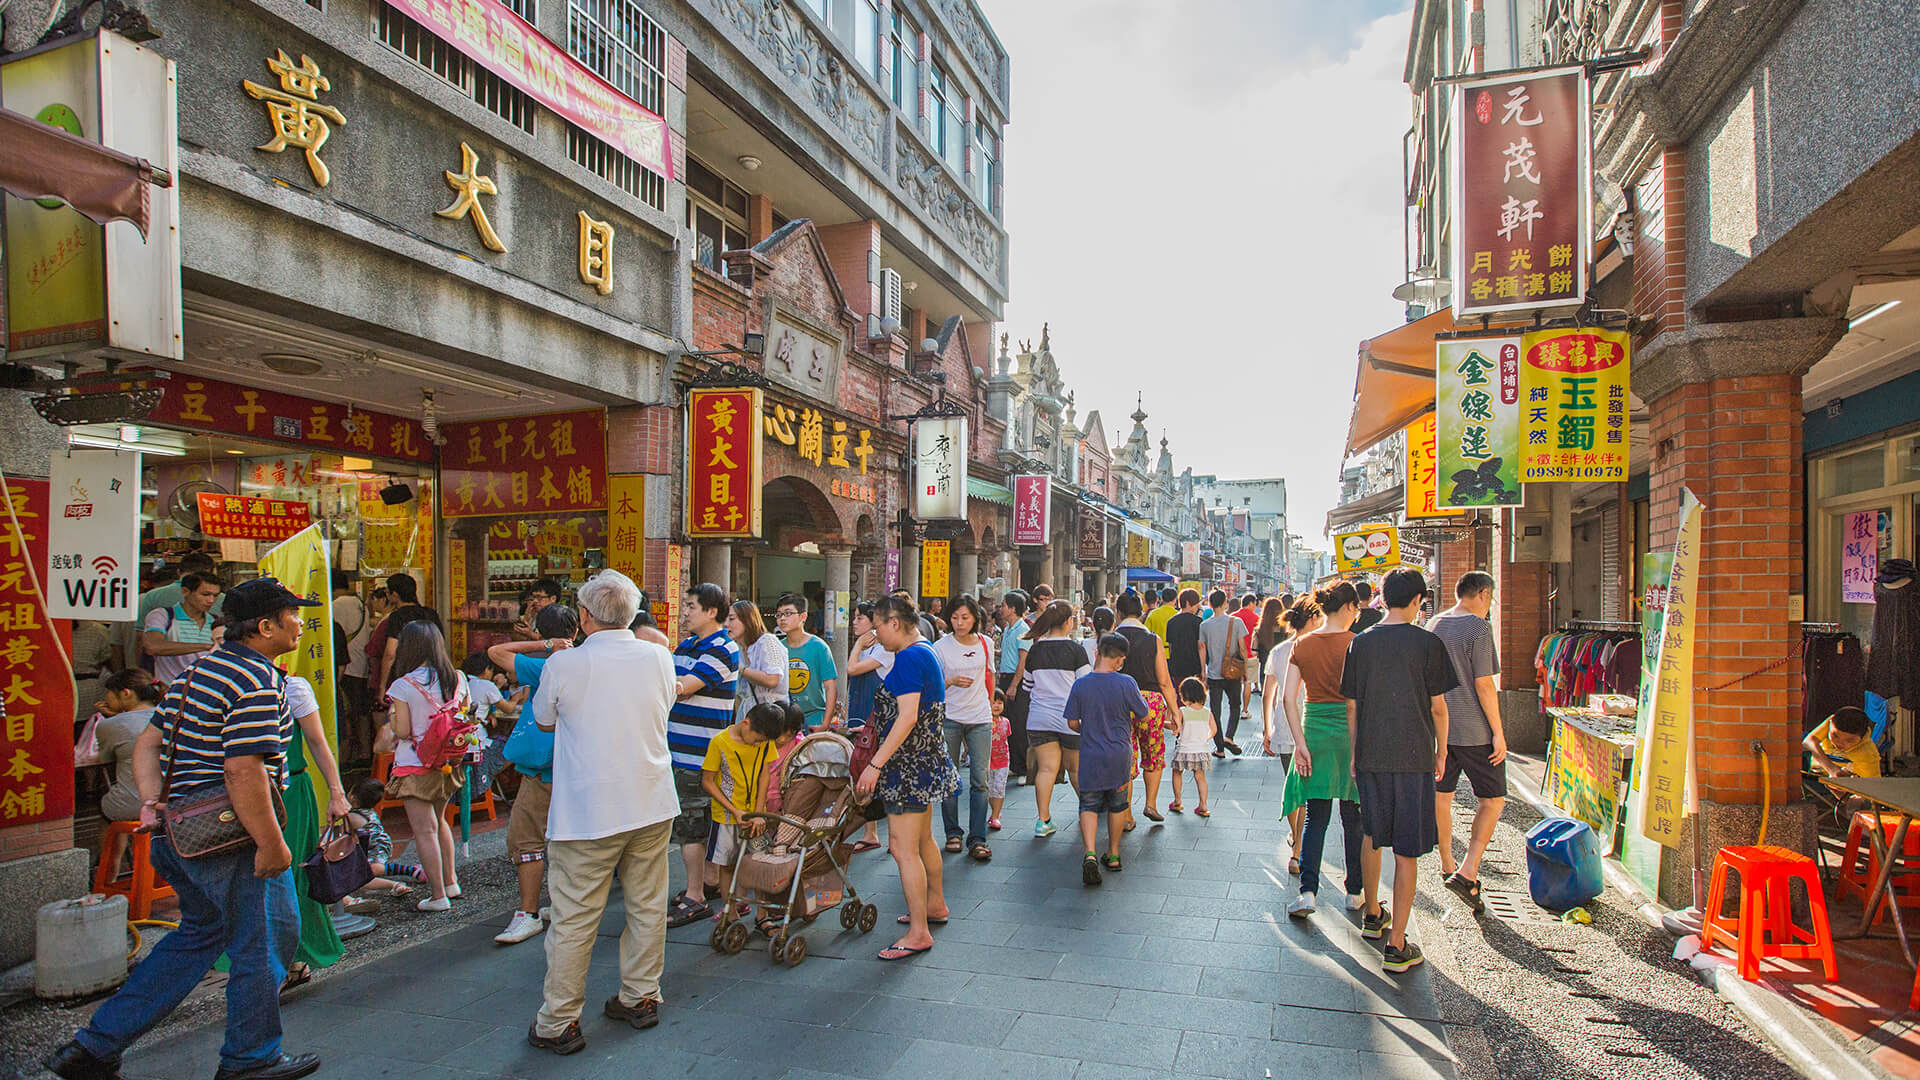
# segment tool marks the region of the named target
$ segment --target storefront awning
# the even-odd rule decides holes
[[[1434,341],[1437,335],[1457,330],[1450,307],[1359,343],[1355,394],[1346,449],[1348,457],[1365,450],[1397,432],[1432,408],[1435,396]]]
[[[1403,484],[1398,484],[1355,501],[1337,506],[1328,512],[1328,533],[1351,525],[1380,519],[1397,518],[1405,503],[1405,489]]]
[[[1013,505],[1013,492],[1004,486],[969,475],[967,479],[966,493],[969,498],[979,499],[983,501],[1009,507]]]
[[[1174,575],[1149,567],[1130,567],[1127,571],[1127,581],[1132,582],[1172,583],[1176,581]]]
[[[172,176],[141,159],[129,156],[0,107],[0,144],[10,149],[0,156],[0,188],[22,199],[59,198],[90,219],[103,224],[117,220],[133,222],[144,238],[149,223],[148,183],[171,186]]]

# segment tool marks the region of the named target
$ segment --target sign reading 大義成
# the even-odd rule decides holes
[[[1397,529],[1390,525],[1372,525],[1334,534],[1333,538],[1337,568],[1342,573],[1385,570],[1399,565],[1400,557]]]
[[[1456,86],[1454,103],[1453,308],[1456,321],[1474,315],[1576,305],[1585,300],[1590,259],[1589,96],[1584,68],[1571,67],[1462,82]]]
[[[46,584],[49,613],[53,618],[121,621],[134,619],[139,538],[140,454],[125,451],[72,449],[53,452],[49,475],[51,519],[47,524],[47,565]]]
[[[1106,549],[1106,525],[1104,517],[1096,512],[1084,509],[1079,513],[1077,560],[1083,563],[1104,561]]]
[[[1013,544],[1018,545],[1044,545],[1050,542],[1051,525],[1050,510],[1050,476],[1037,475],[1019,475],[1014,478],[1014,507]]]
[[[1522,505],[1519,483],[1520,447],[1520,337],[1436,341],[1436,391],[1435,432],[1437,505],[1444,510]]]
[[[914,424],[914,485],[913,515],[918,521],[964,520],[966,516],[968,461],[967,422],[965,416],[918,418]]]
[[[1521,422],[1525,440],[1519,478],[1526,483],[1555,482],[1626,481],[1628,474],[1630,427],[1628,408],[1630,349],[1628,332],[1593,329],[1531,331],[1521,339]]]

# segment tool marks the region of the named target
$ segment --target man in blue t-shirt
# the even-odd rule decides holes
[[[1110,633],[1099,639],[1095,669],[1075,682],[1064,706],[1063,717],[1080,738],[1078,775],[1080,829],[1086,849],[1083,859],[1083,884],[1090,886],[1101,883],[1101,863],[1094,850],[1101,815],[1108,818],[1108,849],[1104,862],[1108,870],[1121,870],[1120,839],[1125,827],[1131,783],[1134,722],[1151,715],[1134,679],[1120,671],[1131,645],[1124,635]]]
[[[711,737],[734,722],[736,685],[743,658],[722,624],[729,605],[725,590],[715,583],[700,583],[687,590],[682,619],[687,635],[674,651],[678,698],[669,715],[668,740],[681,812],[673,824],[673,841],[680,845],[687,874],[687,890],[670,901],[668,926],[684,926],[711,914],[707,899],[717,895],[717,870],[711,873],[705,857],[711,831],[710,800],[702,785],[701,771]]]
[[[824,640],[808,632],[805,625],[809,603],[803,595],[790,593],[780,597],[776,605],[775,620],[788,651],[789,681],[789,700],[803,713],[807,729],[818,729],[836,714],[838,671],[830,648]]]

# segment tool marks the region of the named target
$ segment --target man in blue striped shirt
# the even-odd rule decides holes
[[[679,927],[710,915],[708,899],[717,894],[717,872],[709,882],[707,857],[711,831],[710,801],[701,784],[701,770],[710,738],[734,721],[736,683],[741,665],[741,653],[721,623],[729,607],[726,591],[715,583],[700,583],[688,590],[682,618],[687,635],[674,652],[678,699],[670,713],[667,736],[681,812],[673,824],[673,841],[680,845],[687,876],[687,890],[670,901],[668,926]]]
[[[135,771],[142,798],[141,823],[153,827],[166,802],[224,785],[239,819],[254,842],[240,850],[188,859],[178,855],[166,835],[156,835],[150,848],[155,870],[176,890],[181,914],[178,930],[164,938],[79,1033],[44,1062],[48,1069],[66,1080],[105,1080],[118,1076],[122,1052],[181,1003],[223,952],[229,957],[228,1026],[216,1080],[294,1080],[320,1068],[318,1055],[283,1055],[278,995],[300,929],[290,868],[292,858],[271,805],[292,729],[282,710],[282,675],[269,659],[293,650],[302,628],[301,609],[323,603],[296,596],[271,577],[238,585],[227,596],[225,640],[176,681],[135,746]]]

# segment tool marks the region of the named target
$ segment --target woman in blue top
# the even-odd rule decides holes
[[[958,774],[944,748],[945,676],[932,647],[921,638],[915,605],[905,597],[887,597],[875,603],[874,628],[881,642],[894,656],[894,663],[877,690],[870,722],[879,725],[881,740],[868,767],[858,776],[857,791],[880,798],[888,817],[888,845],[898,869],[909,912],[899,920],[909,926],[905,936],[879,954],[880,960],[898,960],[924,953],[933,947],[928,923],[945,923],[949,913],[943,894],[941,855],[931,830],[931,806],[959,792]]]
[[[496,666],[511,673],[515,682],[526,689],[525,705],[502,753],[522,778],[511,807],[508,828],[508,848],[516,869],[521,900],[507,927],[495,937],[496,944],[515,944],[540,934],[546,926],[538,904],[544,872],[545,840],[551,792],[554,733],[538,729],[533,704],[546,658],[559,649],[570,647],[579,631],[579,619],[574,609],[556,602],[538,610],[533,624],[540,640],[494,644],[488,649],[488,658]]]

